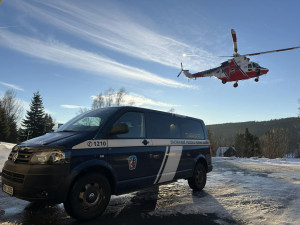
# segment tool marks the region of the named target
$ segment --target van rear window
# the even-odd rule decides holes
[[[160,114],[155,114],[152,114],[150,120],[152,131],[152,135],[154,139],[176,139],[180,138],[180,131],[178,122],[176,118],[168,115]]]
[[[182,138],[185,139],[194,139],[201,140],[205,139],[204,132],[202,127],[202,123],[200,121],[189,119],[180,119],[181,121],[180,125]]]
[[[152,132],[152,138],[157,139],[189,139],[204,140],[205,138],[204,132],[202,127],[202,123],[198,120],[194,119],[175,117],[177,116],[171,116],[163,114],[153,113],[150,117],[151,128]]]

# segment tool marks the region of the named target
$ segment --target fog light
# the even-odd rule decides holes
[[[42,191],[41,194],[41,196],[46,197],[48,196],[48,192],[46,191]]]

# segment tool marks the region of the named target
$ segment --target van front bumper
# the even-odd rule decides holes
[[[59,203],[64,202],[67,197],[68,189],[66,184],[67,176],[69,172],[69,164],[49,165],[41,165],[19,164],[14,163],[8,159],[3,167],[2,174],[2,190],[6,189],[5,190],[15,197],[29,201],[37,201],[44,200],[48,202],[55,203]]]

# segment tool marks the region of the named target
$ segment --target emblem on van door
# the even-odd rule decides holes
[[[136,169],[137,161],[137,157],[134,155],[130,156],[129,157],[128,162],[129,166],[129,170],[132,170]]]

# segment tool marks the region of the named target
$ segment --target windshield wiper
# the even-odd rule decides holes
[[[62,131],[58,131],[61,132],[78,132],[74,130],[60,130]]]

